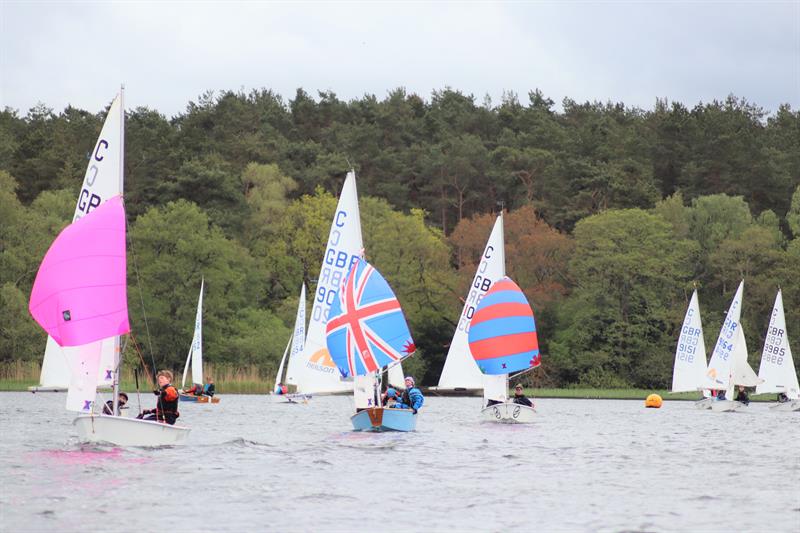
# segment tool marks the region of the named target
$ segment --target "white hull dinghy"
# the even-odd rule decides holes
[[[779,412],[785,412],[800,411],[800,400],[791,401],[782,403],[777,403],[770,406],[771,410]]]
[[[719,400],[712,402],[710,409],[715,412],[732,412],[737,411],[746,407],[743,403],[738,401],[732,400]]]
[[[99,415],[79,415],[74,421],[80,442],[105,442],[120,446],[164,446],[185,445],[190,431],[188,427],[167,424],[159,422],[117,416]]]

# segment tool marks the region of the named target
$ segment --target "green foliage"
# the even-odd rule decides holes
[[[181,368],[191,335],[200,277],[206,276],[206,350],[209,359],[274,371],[293,319],[299,283],[305,280],[312,295],[344,173],[352,166],[357,170],[366,253],[391,282],[405,308],[420,353],[407,363],[425,383],[435,382],[469,281],[498,207],[506,207],[507,268],[534,303],[542,342],[545,380],[554,384],[587,382],[601,386],[666,385],[674,343],[693,282],[700,288],[704,325],[710,333],[718,328],[737,283],[746,278],[743,322],[751,349],[757,355],[777,286],[782,286],[790,336],[800,323],[800,238],[800,113],[784,104],[772,114],[738,97],[693,106],[659,99],[650,111],[613,103],[564,101],[560,111],[540,90],[531,91],[524,102],[509,91],[497,106],[448,87],[425,98],[398,88],[379,100],[373,94],[345,102],[329,91],[312,95],[300,89],[289,101],[270,90],[207,92],[171,120],[146,107],[126,111],[125,198],[130,225],[129,292],[134,331],[143,347],[148,345],[137,280],[138,272],[157,364]],[[40,260],[55,235],[71,220],[88,156],[106,115],[69,107],[58,113],[41,104],[23,115],[0,110],[0,283],[4,315],[21,313],[19,296],[28,294]],[[0,359],[36,356],[42,341],[23,308],[22,318],[3,334]],[[28,344],[14,344],[30,334]]]
[[[674,331],[669,312],[677,304],[673,296],[681,285],[691,279],[690,260],[697,246],[689,240],[676,238],[670,225],[661,218],[639,210],[612,211],[581,220],[575,229],[576,247],[569,273],[575,284],[575,289],[562,308],[559,330],[551,346],[553,361],[560,369],[566,381],[584,383],[587,378],[596,386],[610,386],[602,382],[612,374],[627,383],[664,384],[669,376],[670,347]]]

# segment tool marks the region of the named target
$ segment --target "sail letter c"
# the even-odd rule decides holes
[[[338,211],[336,214],[334,221],[335,226],[339,227],[343,227],[347,216],[347,213],[344,211]]]
[[[95,148],[94,159],[97,161],[101,161],[105,158],[101,155],[100,154],[100,150],[102,146],[103,149],[107,149],[109,145],[108,142],[103,139],[101,139],[98,143],[96,149]]]

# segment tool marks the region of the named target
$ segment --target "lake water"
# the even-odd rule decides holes
[[[695,411],[691,402],[666,402],[661,410],[645,409],[640,401],[537,400],[538,420],[532,425],[509,426],[478,422],[479,398],[427,398],[415,433],[360,434],[349,431],[352,402],[348,397],[317,397],[308,405],[271,404],[265,396],[223,395],[219,405],[181,404],[181,422],[193,428],[186,447],[152,449],[78,445],[63,394],[0,393],[0,530],[5,531],[151,531],[161,527],[183,531],[323,531],[433,530],[524,531],[800,531],[800,413],[773,413],[764,405],[752,405],[746,413]],[[146,408],[152,407],[153,395],[142,395]]]

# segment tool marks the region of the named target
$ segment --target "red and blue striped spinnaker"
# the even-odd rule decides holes
[[[471,320],[468,337],[470,351],[480,370],[485,374],[506,374],[539,366],[540,357],[537,333],[533,312],[525,295],[512,279],[505,277],[496,281],[482,298]]]
[[[355,262],[331,306],[326,329],[328,350],[343,377],[368,374],[411,355],[416,349],[398,300],[387,282],[377,270],[362,258]]]

